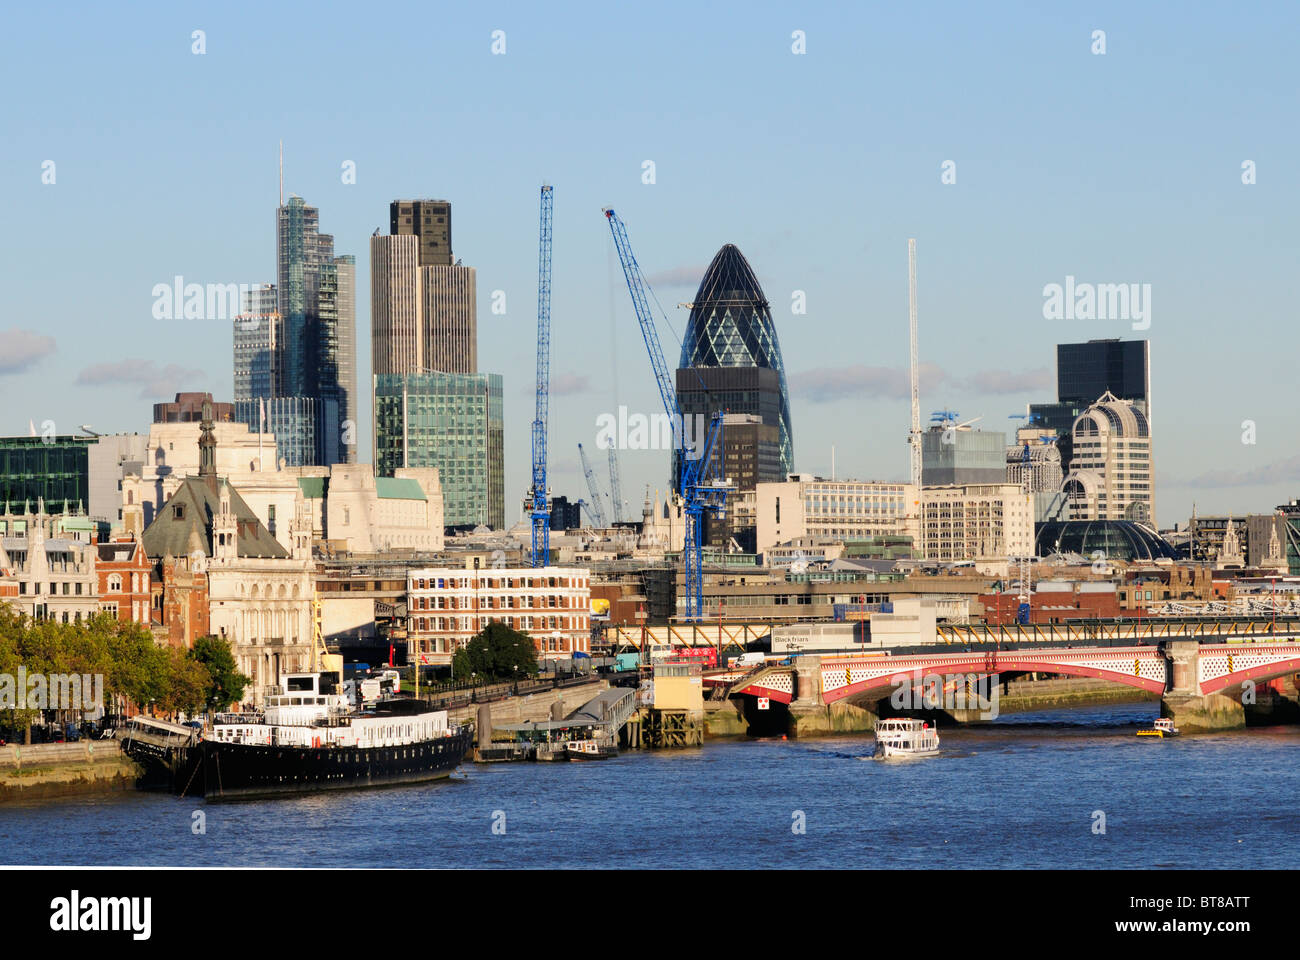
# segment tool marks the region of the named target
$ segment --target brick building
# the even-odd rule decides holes
[[[132,538],[122,538],[103,543],[96,543],[97,558],[96,569],[100,610],[111,614],[121,622],[138,624],[146,628],[150,627],[152,606],[151,565],[139,541]]]

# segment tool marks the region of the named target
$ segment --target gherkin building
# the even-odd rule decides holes
[[[750,265],[735,245],[727,243],[718,251],[707,270],[695,297],[683,343],[677,383],[681,412],[721,412],[760,415],[764,424],[778,426],[779,476],[770,479],[781,479],[794,470],[792,433],[786,377],[777,334],[770,306]]]

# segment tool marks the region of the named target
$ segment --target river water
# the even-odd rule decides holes
[[[1300,727],[1259,728],[1161,741],[1133,736],[1138,726],[1154,720],[1159,705],[1143,703],[1004,716],[988,726],[943,729],[941,757],[905,762],[872,761],[870,735],[794,741],[710,741],[700,749],[633,753],[594,763],[463,765],[452,780],[431,784],[220,805],[141,792],[0,808],[0,864],[330,867],[575,867],[704,868],[1291,867],[1300,826]],[[197,833],[196,811],[206,820]]]

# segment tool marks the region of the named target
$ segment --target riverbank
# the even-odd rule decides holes
[[[10,744],[0,748],[0,803],[28,800],[41,800],[111,792],[134,790],[143,768],[123,754],[116,740],[88,740],[75,743],[31,745]]]

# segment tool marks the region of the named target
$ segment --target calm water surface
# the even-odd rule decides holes
[[[1021,714],[981,728],[944,729],[941,758],[899,763],[871,761],[871,736],[792,741],[718,741],[696,750],[634,753],[600,763],[463,765],[455,778],[438,784],[214,805],[141,793],[0,808],[0,864],[346,867],[708,867],[713,868],[984,867],[1291,867],[1300,824],[1300,727],[1275,727],[1155,741],[1133,735],[1158,714],[1154,703]],[[206,835],[192,833],[192,813],[206,814]],[[1095,810],[1105,812],[1105,834],[1094,834]],[[793,832],[800,810],[806,833]],[[505,835],[492,832],[504,819]]]

